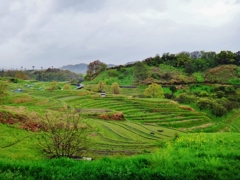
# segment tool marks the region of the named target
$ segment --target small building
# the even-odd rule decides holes
[[[81,85],[80,82],[77,86],[77,89],[82,89],[84,87],[82,83]]]
[[[100,96],[103,97],[107,96],[106,95],[106,93],[104,92],[100,92]]]

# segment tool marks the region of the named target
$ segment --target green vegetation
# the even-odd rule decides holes
[[[1,179],[87,179],[113,179],[194,179],[239,179],[239,149],[240,139],[239,134],[201,134],[194,134],[181,136],[172,142],[168,142],[164,147],[151,154],[139,155],[134,157],[120,158],[122,157],[110,158],[106,157],[99,160],[95,160],[91,162],[78,161],[64,158],[60,159],[54,159],[46,161],[15,161],[5,160],[0,161],[0,167],[1,171],[0,175]]]
[[[164,93],[162,87],[159,85],[155,83],[154,83],[150,85],[149,85],[147,89],[145,90],[144,95],[148,97],[155,98],[162,98],[164,97]]]
[[[113,94],[120,94],[121,90],[118,83],[113,83],[111,87]]]
[[[239,179],[240,175],[240,135],[240,100],[238,55],[227,51],[223,51],[218,54],[211,52],[180,53],[175,55],[167,53],[160,57],[159,55],[131,65],[114,67],[106,70],[103,64],[95,62],[91,73],[86,77],[93,80],[83,82],[83,88],[79,89],[71,84],[77,84],[81,81],[78,76],[60,81],[63,77],[64,72],[53,69],[46,71],[24,71],[18,72],[12,71],[2,72],[0,80],[0,179],[87,179],[139,179]],[[23,79],[33,78],[48,73],[50,82],[44,82]],[[89,157],[95,159],[90,162],[82,160],[82,157]],[[99,92],[106,92],[106,96],[102,97]],[[139,74],[138,69],[142,69]],[[52,157],[61,157],[56,159]],[[50,78],[54,74],[54,78]]]

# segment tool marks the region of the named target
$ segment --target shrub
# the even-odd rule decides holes
[[[182,93],[184,94],[180,94],[178,98],[176,100],[180,103],[189,103],[196,102],[197,98],[195,96],[186,94],[187,93]]]
[[[164,97],[168,99],[172,99],[173,95],[169,93],[164,93]]]
[[[43,126],[45,129],[38,137],[38,144],[41,149],[45,152],[48,157],[64,157],[62,156],[69,157],[77,157],[81,156],[81,155],[86,148],[86,136],[89,131],[89,127],[81,121],[81,117],[77,114],[73,114],[69,113],[67,114],[62,114],[58,116],[59,115],[53,114],[45,114],[45,120],[41,121],[43,122]]]
[[[172,93],[172,96],[176,91],[177,93],[177,90],[176,86],[170,86],[169,89]]]
[[[111,85],[114,81],[114,79],[113,78],[109,78],[105,81],[106,85]]]
[[[220,117],[226,114],[227,113],[227,109],[224,107],[219,103],[213,100],[211,100],[207,98],[202,98],[198,100],[197,105],[200,109],[201,110],[205,109],[209,109],[213,115],[218,116],[216,117]]]
[[[58,86],[58,82],[57,81],[53,81],[50,83],[50,87],[47,88],[47,90],[54,91],[52,90],[62,89]]]
[[[198,93],[198,96],[203,97],[208,97],[209,96],[208,92],[204,91],[202,91]]]
[[[70,90],[71,89],[70,84],[65,84],[63,88],[63,90]]]
[[[100,81],[97,86],[97,91],[102,92],[104,92],[106,89],[106,83],[102,81]]]
[[[17,83],[20,81],[16,78],[12,78],[11,77],[10,82]]]
[[[21,71],[18,71],[15,75],[16,78],[26,80],[30,78],[28,75]]]
[[[172,79],[172,77],[171,73],[167,72],[163,74],[162,77],[164,80],[168,80]]]
[[[118,79],[123,80],[125,78],[124,75],[122,75],[122,74],[118,76]]]
[[[121,90],[118,83],[113,83],[111,87],[113,94],[120,94],[121,92]]]
[[[107,71],[107,72],[109,76],[114,77],[118,76],[118,74],[116,70],[114,69],[115,70],[111,70]]]
[[[224,97],[225,93],[224,92],[220,90],[221,91],[217,91],[216,94],[218,98],[220,98]]]
[[[223,115],[227,114],[227,109],[221,105],[217,103],[213,103],[211,109],[211,113],[216,116],[219,117],[223,116]]]
[[[163,90],[161,86],[155,83],[152,83],[152,84],[148,86],[148,89],[147,87],[144,93],[145,96],[150,96],[152,98],[164,98],[164,94]]]
[[[201,110],[206,109],[210,109],[213,103],[212,100],[211,100],[207,98],[201,98],[197,101],[197,105],[200,109]]]

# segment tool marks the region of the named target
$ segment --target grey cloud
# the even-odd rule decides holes
[[[235,3],[236,4],[240,4],[240,0],[236,0]]]
[[[131,61],[142,60],[145,58],[166,52],[177,53],[181,51],[208,50],[220,51],[227,48],[235,52],[240,43],[238,34],[239,30],[238,15],[232,22],[220,27],[211,27],[198,25],[182,24],[170,20],[161,18],[161,14],[167,10],[166,0],[124,0],[118,1],[106,0],[102,1],[98,0],[87,1],[67,0],[50,0],[48,1],[37,1],[31,4],[29,1],[20,1],[22,6],[17,10],[10,12],[11,3],[5,3],[6,10],[0,18],[0,64],[10,67],[18,67],[23,66],[29,68],[34,65],[37,68],[43,67],[46,68],[51,66],[58,67],[68,64],[87,63],[97,59],[107,63],[122,64]]]
[[[104,4],[105,4],[106,0],[73,0],[55,0],[56,10],[58,11],[62,11],[71,10],[83,12],[95,12],[103,8]]]

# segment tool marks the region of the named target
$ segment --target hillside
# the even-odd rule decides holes
[[[176,54],[165,53],[161,56],[157,55],[154,57],[149,57],[141,61],[129,64],[117,66],[112,68],[108,68],[107,72],[103,72],[102,75],[98,70],[94,75],[94,71],[88,72],[91,74],[87,74],[87,80],[93,80],[93,82],[100,80],[104,81],[109,84],[113,81],[117,82],[121,85],[146,84],[150,84],[154,82],[161,84],[170,85],[197,83],[219,83],[236,85],[240,85],[240,71],[239,67],[240,57],[240,53],[238,52],[234,53],[230,51],[222,51],[218,53],[212,51],[208,52],[201,51],[187,52],[184,51]],[[96,68],[96,70],[100,68]]]
[[[135,66],[131,64],[131,67],[125,66],[118,68],[111,68],[106,70],[102,72],[91,81],[85,81],[86,84],[95,84],[99,82],[99,81],[103,81],[110,85],[115,82],[119,83],[121,85],[132,85],[143,84],[147,85],[153,82],[164,85],[178,85],[185,84],[204,83],[236,85],[240,85],[240,68],[235,65],[221,65],[214,68],[210,68],[203,72],[195,72],[189,75],[185,72],[183,68],[177,68],[169,65],[161,64],[158,66],[153,67],[151,66],[147,66],[147,76],[149,77],[140,81],[136,81],[134,77]]]

